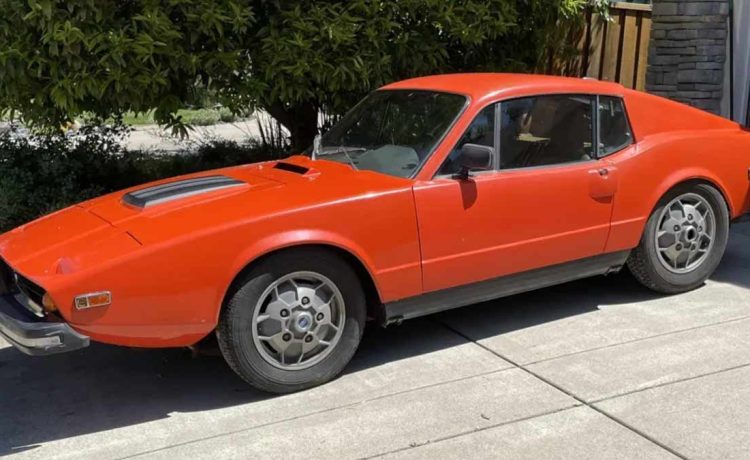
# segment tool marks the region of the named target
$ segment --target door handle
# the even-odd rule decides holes
[[[605,178],[610,174],[610,172],[608,168],[604,167],[601,168],[589,170],[589,174],[593,176],[599,176]]]
[[[610,166],[603,166],[598,168],[589,170],[590,178],[590,194],[593,198],[598,199],[609,198],[613,197],[617,189],[617,168]]]

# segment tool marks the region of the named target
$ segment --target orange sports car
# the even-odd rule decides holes
[[[175,178],[115,193],[62,210],[0,236],[0,335],[27,354],[40,355],[80,349],[93,341],[135,347],[188,347],[214,333],[229,365],[250,384],[271,392],[291,392],[326,382],[341,372],[357,350],[367,318],[386,324],[580,278],[614,272],[626,265],[637,279],[657,292],[676,293],[699,287],[716,268],[726,247],[730,222],[749,210],[750,135],[736,123],[680,104],[605,82],[542,76],[499,74],[461,74],[419,78],[391,84],[367,96],[303,155]]]

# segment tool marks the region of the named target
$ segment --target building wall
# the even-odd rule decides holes
[[[646,90],[714,113],[721,114],[724,87],[728,29],[727,22],[729,7],[728,0],[675,1],[661,0],[653,0],[652,29],[649,50],[648,67],[646,77]]]

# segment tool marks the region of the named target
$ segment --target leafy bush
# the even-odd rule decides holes
[[[556,49],[561,22],[581,17],[589,0],[391,0],[269,1],[247,0],[152,0],[148,1],[86,0],[0,0],[0,76],[0,109],[16,110],[25,121],[52,130],[87,111],[103,118],[154,109],[154,119],[182,134],[188,132],[176,113],[186,105],[204,107],[212,99],[238,113],[260,107],[285,126],[296,149],[304,149],[313,142],[319,108],[339,115],[369,91],[391,81],[421,75],[464,71],[535,70],[551,44]],[[606,5],[609,0],[593,0],[596,5]]]
[[[48,136],[22,136],[12,131],[0,135],[0,233],[53,211],[99,195],[158,179],[199,171],[278,158],[283,155],[283,150],[254,143],[244,145],[229,141],[214,141],[203,144],[193,151],[167,155],[150,152],[125,150],[121,144],[122,137],[127,134],[127,128],[116,127],[84,127],[78,135],[70,138],[62,135]]]
[[[223,107],[219,109],[219,116],[221,121],[226,123],[230,123],[235,121],[237,117],[236,116],[230,109]]]
[[[209,109],[200,109],[192,111],[181,116],[183,122],[188,125],[199,126],[209,126],[218,123],[220,119],[220,115],[218,111]]]
[[[237,119],[237,115],[228,108],[224,107],[216,108],[182,109],[177,111],[175,117],[185,124],[196,126],[208,126],[216,124],[220,121],[226,123],[233,122]],[[122,120],[125,124],[133,126],[156,123],[153,110],[141,113],[128,112],[122,115]]]

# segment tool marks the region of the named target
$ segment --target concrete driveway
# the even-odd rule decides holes
[[[734,226],[729,248],[721,268],[703,288],[680,296],[660,297],[639,286],[627,273],[577,282],[405,323],[401,328],[369,329],[358,355],[341,378],[320,388],[284,397],[269,397],[246,387],[218,358],[193,358],[183,350],[137,351],[97,345],[78,353],[46,358],[29,359],[0,342],[0,455],[34,458],[267,458],[354,458],[383,456],[387,458],[750,458],[750,223]]]

